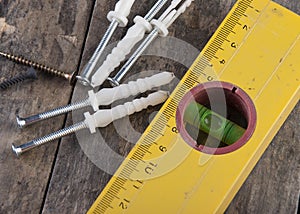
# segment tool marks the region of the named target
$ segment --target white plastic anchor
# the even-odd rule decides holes
[[[187,8],[191,4],[193,0],[187,0],[176,9],[176,8],[182,0],[176,0],[178,1],[174,1],[160,17],[158,20],[153,19],[150,23],[155,26],[151,33],[147,36],[136,50],[126,62],[119,71],[114,77],[108,79],[111,83],[114,86],[119,85],[123,77],[128,73],[130,69],[145,50],[159,35],[164,37],[168,35],[169,31],[168,32],[168,27],[178,18],[180,14],[184,13]]]
[[[107,16],[108,19],[111,23],[114,19],[118,21],[120,27],[124,27],[127,26],[128,22],[127,16],[129,15],[132,7],[135,1],[136,0],[120,0],[116,3],[114,11],[110,11]]]
[[[152,26],[150,22],[159,11],[163,7],[167,0],[159,0],[152,8],[147,14],[144,18],[140,16],[135,17],[134,20],[135,24],[129,28],[125,36],[117,45],[107,57],[103,64],[98,68],[94,74],[91,79],[91,86],[94,87],[101,85],[114,69],[120,65],[120,64],[126,57],[137,43],[143,39],[146,32],[150,32],[152,30]],[[179,0],[172,0],[177,1]]]
[[[20,128],[33,124],[37,122],[76,110],[83,108],[87,106],[92,106],[95,111],[99,110],[99,106],[108,105],[114,102],[114,101],[136,95],[160,86],[165,85],[171,82],[175,76],[173,73],[167,72],[162,72],[152,76],[138,79],[135,81],[130,81],[129,83],[120,85],[120,86],[113,88],[104,88],[95,93],[92,89],[88,93],[88,98],[84,100],[64,106],[48,111],[34,115],[24,118],[17,116],[17,123]]]
[[[85,120],[81,122],[75,124],[69,127],[57,131],[53,133],[26,143],[19,146],[12,145],[12,149],[14,153],[18,156],[32,149],[49,142],[59,138],[63,137],[80,130],[88,128],[91,133],[95,133],[97,127],[105,127],[113,121],[142,110],[150,106],[154,106],[164,102],[168,97],[168,92],[163,91],[159,91],[149,95],[146,99],[145,97],[138,99],[133,100],[132,102],[128,102],[122,105],[117,106],[111,109],[101,110],[98,111],[92,115],[89,113],[84,113]]]
[[[120,0],[116,3],[114,11],[110,11],[107,16],[108,19],[111,23],[99,44],[90,60],[89,61],[84,68],[83,72],[82,72],[81,76],[77,76],[78,81],[84,85],[90,85],[90,78],[93,71],[102,54],[104,50],[118,26],[123,27],[127,25],[128,21],[127,17],[130,13],[132,7],[135,1],[136,0]]]
[[[168,92],[164,91],[160,91],[152,93],[147,97],[145,98],[136,99],[131,102],[128,102],[122,105],[117,106],[111,109],[104,110],[100,110],[95,113],[92,115],[88,112],[84,113],[85,118],[85,122],[90,130],[91,133],[95,133],[97,127],[104,127],[116,120],[140,111],[143,109],[147,108],[149,106],[154,106],[159,104],[165,101],[168,97]]]
[[[173,6],[171,5],[164,14],[162,14],[160,18],[158,20],[154,19],[151,22],[152,26],[153,24],[158,31],[160,35],[164,37],[168,35],[168,29],[175,21],[180,15],[184,13],[194,0],[186,0],[184,3],[183,2],[177,10],[176,8],[182,0],[178,0]]]
[[[108,105],[114,102],[114,101],[122,99],[139,94],[139,93],[143,93],[153,88],[168,84],[169,83],[173,80],[175,76],[173,73],[169,72],[164,72],[156,74],[150,77],[142,78],[135,81],[130,81],[129,83],[125,84],[121,84],[120,86],[112,88],[104,88],[97,92],[96,93],[92,90],[88,91],[89,99],[88,97],[89,102],[95,111],[99,110],[99,106],[104,105]]]

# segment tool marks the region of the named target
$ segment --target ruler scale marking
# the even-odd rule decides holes
[[[185,93],[198,81],[197,75],[202,76],[198,79],[204,78],[203,72],[211,66],[218,68],[217,72],[224,77],[228,78],[229,71],[236,63],[235,59],[242,55],[244,49],[248,48],[244,43],[247,44],[250,37],[259,32],[253,30],[257,28],[257,21],[261,22],[261,15],[267,13],[265,10],[271,1],[263,0],[240,0],[235,5],[221,26],[197,59],[176,89],[175,89],[170,98],[162,108],[160,116],[154,118],[152,123],[147,129],[141,139],[129,155],[129,157],[133,157],[140,148],[147,140],[147,144],[151,144],[151,140],[153,140],[152,144],[146,150],[156,149],[152,146],[154,141],[169,148],[169,144],[173,145],[173,142],[165,142],[164,137],[155,136],[156,131],[164,126],[166,127],[164,136],[169,137],[174,134],[171,129],[174,125],[175,121],[174,114],[180,101]],[[138,192],[139,196],[133,196],[137,194],[137,189],[132,180],[122,180],[122,187],[126,185],[132,188],[127,190],[126,192],[119,190],[119,194],[130,194],[135,200],[127,198],[130,202],[130,206],[128,210],[136,208],[148,197],[146,193],[150,191],[149,187],[155,183],[156,179],[152,180],[144,180],[142,187],[138,188]],[[243,176],[239,176],[241,180],[237,181],[227,193],[223,192],[214,194],[207,192],[212,195],[209,200],[215,200],[215,211],[223,211],[241,184],[244,178],[249,172],[257,160],[253,158],[253,164],[244,166]],[[107,206],[111,206],[113,204],[117,205],[119,201],[113,200],[109,205],[101,204],[107,193],[114,185],[118,178],[114,176],[93,206],[89,212],[96,211],[93,207],[98,206],[103,206],[100,213],[104,213],[108,210]],[[205,203],[204,209],[209,210],[212,203],[207,203],[208,195],[204,198],[203,194],[198,194],[198,189],[195,189],[189,197],[189,201],[185,201],[185,211],[191,211],[191,206],[195,201],[193,195],[198,195],[197,199],[197,203]],[[240,36],[242,32],[244,40],[237,40],[245,42],[235,50],[231,50],[227,47],[222,46],[236,36]],[[210,185],[208,181],[212,182],[213,178],[205,178],[211,176],[212,172],[208,171],[201,181],[202,188],[207,189]],[[232,158],[245,150],[251,148],[258,143],[248,142],[245,147],[230,155]],[[251,30],[246,32],[236,28],[236,26],[242,26],[245,21],[250,20]],[[223,67],[219,66],[216,55],[222,50],[221,55],[225,57],[226,63]],[[218,161],[221,157],[212,156],[214,164],[213,163],[212,168],[224,163]],[[252,20],[255,15],[249,15],[250,11],[245,14],[249,8],[253,9],[257,13],[254,24]],[[191,154],[183,164],[193,159],[195,155],[200,154],[193,150]],[[272,84],[267,84],[263,90],[268,90],[273,84],[273,78],[269,78]],[[164,207],[159,207],[163,210],[169,208],[171,211],[175,206],[169,207],[168,204],[164,204]],[[122,167],[125,167],[130,161],[124,161],[118,171],[122,171]],[[170,174],[175,174],[182,169],[183,165],[171,173]],[[180,183],[174,191],[177,191],[185,185]],[[221,204],[220,197],[223,193],[226,198]],[[169,174],[161,177],[162,181],[168,178]],[[150,163],[146,161],[139,166],[142,167]],[[168,183],[164,183],[166,186],[159,186],[167,189]],[[266,147],[266,142],[258,147]],[[239,167],[234,167],[227,170],[234,170]],[[117,208],[113,208],[113,212],[118,212]],[[258,104],[259,109],[264,105]],[[235,162],[236,165],[243,163],[241,162]],[[290,106],[286,111],[291,111]],[[155,200],[150,203],[156,204]],[[277,67],[282,69],[281,65]],[[202,167],[197,169],[201,171]],[[273,131],[270,135],[274,135]],[[235,77],[234,81],[238,80]],[[225,190],[224,184],[222,187]],[[172,205],[177,205],[177,202]],[[176,195],[175,192],[172,197]],[[300,94],[295,92],[294,94]]]
[[[245,39],[247,39],[250,34],[252,33],[261,17],[262,13],[261,15],[260,13],[256,20],[253,24],[253,25],[249,32],[245,35]],[[228,65],[230,65],[231,60],[233,59],[236,54],[237,52],[238,54],[238,50],[233,54],[232,55],[228,60],[228,63],[223,67],[219,74],[220,75],[222,75],[223,71],[226,70]],[[270,1],[268,1],[268,2],[263,9],[267,8],[267,5],[268,7]],[[242,46],[239,46],[238,49],[242,48]]]

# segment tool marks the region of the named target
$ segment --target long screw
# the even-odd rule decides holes
[[[65,106],[42,113],[27,117],[28,118],[23,118],[17,115],[16,119],[19,127],[22,128],[26,126],[30,125],[43,120],[66,113],[71,112],[69,111],[80,109],[90,105],[90,101],[88,100],[85,100]]]
[[[14,153],[18,156],[25,152],[30,150],[36,147],[59,138],[66,136],[70,134],[89,127],[87,125],[84,121],[79,123],[78,123],[64,129],[60,130],[48,135],[38,139],[33,140],[27,143],[23,144],[19,146],[14,146],[16,145],[12,144],[12,149]]]
[[[104,50],[111,38],[113,34],[117,28],[119,23],[118,24],[117,20],[113,20],[110,25],[102,39],[99,44],[92,57],[88,63],[85,67],[82,74],[80,76],[76,76],[76,77],[79,82],[80,83],[86,86],[89,85],[90,85],[90,78],[95,67]]]
[[[35,69],[31,68],[29,69],[28,69],[26,73],[16,75],[15,77],[7,79],[0,83],[0,88],[3,90],[7,89],[12,86],[22,82],[26,80],[33,79],[37,79],[37,77]]]
[[[102,65],[96,70],[91,79],[90,86],[95,87],[100,86],[109,76],[112,71],[119,66],[121,62],[122,62],[135,46],[138,42],[144,38],[145,33],[152,30],[152,26],[150,22],[154,17],[169,0],[158,0],[155,4],[145,16],[146,17],[136,16],[134,19],[135,24],[128,29],[126,35],[119,41],[117,45],[106,58]]]
[[[166,72],[162,72],[155,75],[134,81],[132,81],[127,84],[123,84],[117,87],[111,88],[104,88],[96,93],[91,89],[88,93],[88,98],[84,100],[71,104],[64,106],[45,112],[30,116],[24,118],[17,116],[17,123],[20,128],[33,124],[37,122],[75,110],[83,108],[88,106],[92,106],[95,112],[99,110],[99,106],[104,105],[108,105],[114,102],[114,101],[122,99],[142,93],[153,88],[159,87],[163,85],[167,84],[172,81],[174,77],[175,77],[173,73]]]
[[[194,0],[186,0],[177,10],[176,8],[180,3],[183,0],[174,0],[170,6],[161,16],[158,20],[152,20],[152,22],[151,22],[155,27],[140,45],[127,61],[115,76],[111,78],[109,77],[107,78],[110,82],[112,86],[116,86],[120,84],[120,82],[124,76],[128,73],[131,68],[142,54],[159,35],[166,36],[168,35],[168,27],[187,9]]]
[[[17,63],[32,67],[37,70],[39,70],[65,79],[69,81],[71,85],[72,83],[73,85],[75,78],[75,72],[74,72],[70,74],[64,72],[47,66],[37,63],[20,56],[17,56],[0,51],[0,56]]]
[[[119,0],[116,5],[114,11],[109,12],[107,17],[110,22],[111,20],[111,23],[108,28],[100,42],[93,55],[86,66],[85,67],[81,75],[76,77],[81,84],[86,85],[90,85],[90,78],[95,67],[104,50],[118,26],[123,27],[127,25],[128,21],[127,17],[130,13],[132,7],[135,0]]]
[[[104,127],[116,120],[140,111],[147,108],[149,106],[154,106],[159,104],[165,101],[168,97],[168,93],[164,91],[158,91],[151,94],[147,97],[143,97],[139,99],[136,99],[131,102],[128,102],[122,105],[117,106],[111,109],[101,110],[98,111],[92,115],[88,112],[84,113],[85,120],[74,125],[58,131],[38,139],[33,140],[29,142],[19,146],[12,145],[12,149],[14,153],[18,156],[25,152],[37,147],[46,143],[62,137],[83,129],[88,128],[92,134],[96,132],[96,128],[100,127]]]
[[[126,62],[114,77],[109,77],[108,76],[107,81],[108,79],[113,87],[120,85],[120,83],[123,78],[128,72],[135,63],[137,60],[148,47],[153,41],[155,39],[156,39],[159,33],[158,29],[155,28],[144,40],[141,44],[137,49]]]

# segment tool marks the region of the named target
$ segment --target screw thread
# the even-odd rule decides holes
[[[88,128],[87,124],[83,121],[83,122],[78,123],[66,128],[60,130],[52,133],[43,137],[34,140],[31,142],[35,145],[33,146],[36,147],[59,138],[66,136],[83,129]]]
[[[118,21],[114,19],[109,26],[103,37],[95,51],[88,63],[84,69],[80,77],[78,78],[79,82],[83,84],[84,85],[89,85],[92,73],[93,72],[96,65],[104,51],[113,34],[118,26]]]
[[[70,81],[71,81],[72,75],[64,72],[47,66],[42,64],[37,63],[20,56],[16,56],[14,55],[2,52],[0,52],[0,56],[17,63],[32,67],[35,69],[48,73],[52,75],[64,78]]]
[[[158,29],[156,29],[156,28],[152,30],[140,45],[130,57],[118,72],[113,78],[112,78],[107,79],[110,81],[113,86],[119,85],[121,81],[124,77],[127,74],[134,64],[142,54],[149,46],[153,41],[153,40],[157,38],[159,34]]]
[[[39,116],[41,119],[45,119],[60,115],[71,111],[74,110],[80,109],[90,105],[90,101],[87,99],[85,100],[71,104],[61,107],[54,109],[50,111],[39,114]]]
[[[12,86],[22,82],[28,79],[37,79],[37,77],[34,69],[29,69],[28,73],[23,74],[19,74],[12,78],[9,78],[0,83],[0,88],[4,90],[7,89]]]
[[[54,109],[50,111],[45,112],[34,115],[24,118],[17,116],[17,122],[19,127],[22,128],[29,125],[33,124],[46,119],[50,118],[66,113],[71,112],[69,111],[80,109],[90,105],[90,103],[89,99],[88,99],[76,103]]]
[[[167,0],[161,0],[157,2],[145,16],[145,18],[144,16],[145,20],[149,21],[154,18],[155,15],[159,12],[162,7],[166,4]]]
[[[88,128],[88,126],[84,121],[79,123],[78,123],[66,128],[55,132],[45,136],[31,141],[27,143],[23,144],[19,146],[12,145],[12,149],[14,153],[18,156],[24,153],[25,152],[44,144],[68,135],[80,130],[87,128]]]

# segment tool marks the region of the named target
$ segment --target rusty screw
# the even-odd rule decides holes
[[[35,69],[31,68],[29,69],[28,69],[26,73],[22,74],[22,73],[17,75],[14,77],[7,79],[0,83],[0,87],[3,91],[4,90],[12,86],[22,82],[26,80],[33,79],[37,79],[37,77]]]
[[[17,63],[32,67],[33,68],[56,76],[61,77],[69,81],[70,84],[73,84],[75,80],[75,72],[74,72],[70,74],[64,72],[47,66],[37,63],[20,56],[17,56],[0,51],[0,56]]]

